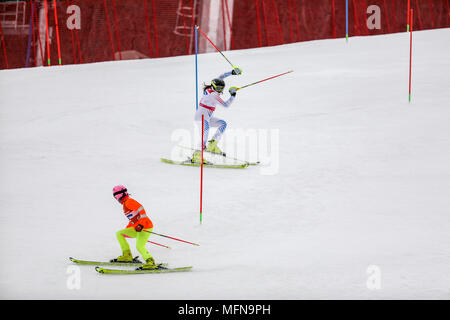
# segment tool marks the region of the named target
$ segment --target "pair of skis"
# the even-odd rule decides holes
[[[242,169],[251,166],[257,165],[260,163],[259,161],[253,162],[246,161],[231,157],[227,157],[225,153],[216,153],[204,150],[204,152],[213,156],[221,157],[225,159],[235,162],[231,164],[222,164],[214,163],[210,161],[206,161],[203,165],[205,167],[217,168],[221,168]],[[194,162],[189,158],[183,161],[179,161],[163,158],[160,160],[165,163],[172,164],[198,167],[202,165],[200,162]],[[179,148],[185,149],[193,151],[197,151],[196,149],[178,145]]]
[[[238,164],[216,164],[211,162],[207,162],[203,164],[204,167],[219,168],[242,169],[248,167],[248,163]],[[200,167],[202,163],[194,162],[190,159],[189,159],[183,161],[179,161],[163,158],[161,158],[161,161],[165,163],[171,164],[188,166],[199,167]]]
[[[192,266],[187,267],[183,267],[169,268],[167,263],[161,263],[157,265],[157,268],[153,269],[140,269],[144,264],[135,257],[132,262],[112,262],[96,261],[82,260],[70,257],[70,261],[77,264],[88,265],[96,265],[95,269],[98,273],[107,274],[135,274],[158,273],[164,273],[177,272],[188,271],[192,269]],[[134,270],[120,269],[114,269],[104,268],[100,266],[117,266],[138,267]]]

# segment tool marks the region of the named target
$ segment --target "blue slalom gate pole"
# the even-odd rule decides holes
[[[198,50],[198,42],[197,38],[198,34],[198,28],[199,27],[195,26],[195,65],[196,83],[196,111],[198,108],[198,64],[197,60]]]
[[[348,41],[348,0],[346,0],[346,41]]]

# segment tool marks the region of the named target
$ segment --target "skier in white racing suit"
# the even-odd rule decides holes
[[[232,71],[224,73],[211,81],[210,85],[205,85],[203,89],[203,95],[199,103],[199,106],[195,114],[195,120],[199,126],[201,132],[202,124],[202,115],[204,116],[203,131],[203,141],[200,142],[198,148],[194,153],[192,157],[192,162],[201,163],[201,152],[202,146],[205,151],[220,154],[224,154],[217,145],[227,126],[227,124],[224,120],[214,117],[213,114],[217,105],[219,105],[228,108],[236,97],[237,87],[232,87],[229,89],[230,97],[226,102],[219,96],[222,94],[225,87],[225,83],[223,79],[231,75],[240,75],[242,72],[241,68],[235,67]],[[211,140],[207,143],[208,136],[210,127],[216,127],[217,129]],[[204,164],[206,161],[204,158]]]

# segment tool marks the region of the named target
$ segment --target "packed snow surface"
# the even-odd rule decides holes
[[[228,58],[244,70],[242,75],[225,79],[228,86],[241,86],[293,69],[293,73],[243,89],[229,109],[219,108],[215,114],[229,123],[222,145],[233,156],[259,158],[261,165],[238,170],[204,168],[203,223],[199,223],[200,169],[161,163],[160,157],[170,157],[181,136],[189,133],[194,144],[195,79],[194,56],[0,71],[0,253],[0,299],[450,299],[450,266],[450,28],[430,31],[414,32],[412,102],[408,102],[409,35],[405,33],[366,37],[306,42],[266,48],[226,52]],[[74,267],[67,257],[107,260],[122,254],[114,233],[128,223],[110,190],[117,184],[125,184],[135,199],[142,203],[155,225],[155,232],[201,244],[197,247],[154,235],[149,240],[171,246],[171,250],[148,243],[147,247],[157,260],[175,266],[194,266],[190,273],[125,276],[97,274],[92,266]],[[218,53],[199,54],[199,86],[231,68]],[[242,154],[232,132],[257,137],[257,141],[248,138]],[[250,154],[256,143],[267,147],[264,153]],[[134,240],[129,240],[135,255]]]

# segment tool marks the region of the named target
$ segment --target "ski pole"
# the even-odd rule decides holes
[[[171,249],[169,246],[163,245],[155,242],[149,241],[146,242],[150,243],[160,246],[170,249]],[[127,238],[132,238],[124,234],[121,235]]]
[[[171,249],[169,246],[163,245],[155,242],[149,241],[147,241],[147,242],[160,246],[170,249]]]
[[[209,38],[200,28],[201,27],[197,26],[196,27],[203,35],[213,46],[225,59],[233,68],[236,68],[231,62],[218,48]]]
[[[290,73],[294,71],[292,70],[289,71],[281,74],[280,74],[264,79],[253,83],[242,86],[243,87],[236,88],[236,90],[238,90],[257,84],[271,79]]]
[[[154,233],[152,234],[158,235],[162,237],[164,237],[178,241],[184,242],[190,244],[197,246],[199,246],[199,244],[194,243],[179,239],[169,236],[157,233],[156,233],[152,231],[151,232],[146,230],[142,230],[149,233]]]

